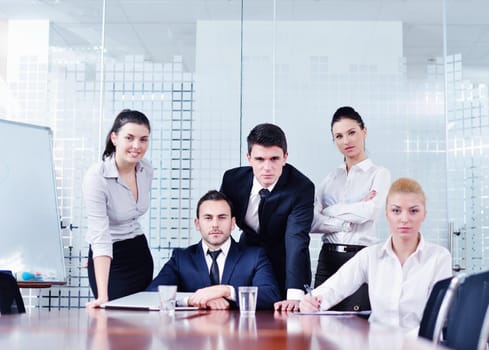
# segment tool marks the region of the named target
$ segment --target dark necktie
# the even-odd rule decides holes
[[[258,215],[259,219],[260,229],[261,231],[263,216],[264,216],[263,211],[264,204],[266,200],[269,196],[270,195],[270,191],[267,189],[264,188],[259,191],[260,199],[258,210]]]
[[[219,250],[213,251],[208,250],[207,253],[211,256],[212,260],[212,262],[210,270],[210,276],[211,284],[214,285],[218,285],[219,283],[219,270],[217,262],[217,258],[218,256],[222,251],[220,248]]]

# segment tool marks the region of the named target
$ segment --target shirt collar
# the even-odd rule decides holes
[[[224,254],[224,257],[227,257],[228,253],[230,249],[231,241],[231,237],[230,237],[217,249],[221,249],[223,254]],[[207,255],[207,251],[210,249],[207,245],[204,240],[201,240],[201,245],[205,256]]]
[[[254,176],[253,181],[252,189],[250,195],[250,196],[254,196],[258,195],[259,191],[264,188]],[[272,192],[278,181],[278,179],[270,186],[265,188],[267,189],[271,192]]]
[[[425,246],[425,241],[423,236],[420,232],[419,234],[420,238],[416,251],[413,254],[413,255],[418,257],[418,260],[420,260],[422,256]]]
[[[386,255],[396,256],[392,249],[392,235],[391,235],[382,246],[379,252],[378,258],[379,257],[380,258]],[[423,235],[419,232],[420,240],[415,251],[412,255],[413,256],[417,256],[419,260],[420,259],[425,246],[425,241]]]
[[[111,156],[106,158],[103,162],[103,176],[106,178],[117,178],[119,177],[119,173],[115,162],[115,156],[113,155]],[[143,163],[139,162],[137,163],[136,164],[136,172],[142,172],[144,169]]]
[[[354,165],[352,168],[358,168],[364,172],[365,172],[373,166],[375,166],[370,158],[366,158],[366,159]],[[343,169],[345,172],[346,170],[346,163],[344,162],[342,162],[339,166],[338,168]]]

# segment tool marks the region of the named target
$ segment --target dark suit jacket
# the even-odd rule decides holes
[[[310,180],[291,165],[286,164],[278,181],[264,205],[264,214],[263,223],[258,234],[244,222],[254,177],[252,168],[248,166],[236,168],[226,171],[223,177],[221,189],[232,201],[237,224],[242,231],[240,243],[247,245],[260,245],[264,247],[271,262],[284,299],[286,295],[286,289],[291,288],[304,289],[304,284],[311,284],[311,270],[309,250],[310,239],[309,234],[313,218],[314,204],[314,185]]]
[[[257,309],[272,309],[275,302],[280,300],[280,293],[270,262],[262,248],[240,246],[235,240],[231,238],[231,245],[225,262],[221,284],[232,285],[235,289],[237,299],[238,297],[238,286],[258,286]],[[169,261],[165,264],[156,278],[152,281],[147,290],[152,291],[157,290],[158,285],[177,285],[178,292],[194,292],[198,289],[211,286],[209,273],[201,243],[184,248],[175,248]],[[232,307],[237,305],[232,303]]]

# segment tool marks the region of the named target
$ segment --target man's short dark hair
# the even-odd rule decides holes
[[[215,190],[210,190],[204,195],[199,199],[197,206],[196,213],[196,217],[199,218],[199,211],[202,203],[206,201],[218,201],[223,200],[227,202],[229,206],[231,214],[231,217],[234,217],[233,210],[233,206],[231,200],[223,193],[219,191]]]
[[[276,125],[268,123],[264,123],[256,126],[251,130],[247,138],[248,150],[249,155],[254,144],[260,145],[266,147],[278,146],[283,150],[284,154],[287,152],[287,143],[285,134],[280,127]]]

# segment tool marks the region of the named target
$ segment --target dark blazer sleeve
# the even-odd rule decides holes
[[[258,288],[257,309],[272,309],[275,302],[281,300],[281,295],[271,264],[263,248],[257,248],[257,261],[254,275],[252,281],[252,285],[257,286]]]
[[[309,249],[310,238],[309,234],[313,218],[314,204],[314,184],[307,179],[301,188],[298,188],[300,195],[297,196],[291,212],[287,219],[285,234],[286,268],[285,285],[286,289],[292,288],[304,290],[304,284],[311,284],[311,267]]]
[[[244,166],[228,170],[224,173],[220,189],[220,191],[227,195],[233,204],[233,213],[236,219],[237,226],[244,232],[252,234],[256,234],[256,232],[246,224],[244,220],[246,213],[250,194],[253,182],[253,173],[252,168],[248,166]]]
[[[271,194],[264,204],[263,209],[265,213],[260,234],[278,280],[284,299],[289,288],[304,290],[304,284],[311,284],[311,267],[309,249],[310,238],[309,234],[314,214],[314,186],[312,182],[290,164],[286,164],[282,174]]]
[[[231,245],[224,269],[222,279],[222,284],[230,285],[235,289],[236,297],[236,301],[239,305],[239,286],[258,286],[257,309],[266,309],[271,310],[275,302],[281,300],[280,292],[272,266],[264,249],[260,247],[254,247],[244,246],[237,243],[231,237]]]
[[[149,285],[148,290],[156,290],[158,285],[166,284],[167,285],[177,285],[177,292],[194,292],[198,289],[206,287],[211,284],[208,270],[204,255],[200,243],[184,248],[175,248],[170,259],[163,267],[155,279]]]
[[[182,249],[178,248],[175,248],[172,253],[172,257],[165,264],[158,274],[149,285],[146,290],[149,291],[157,291],[159,285],[179,285],[180,279],[180,275],[177,262],[178,260],[178,255]]]

